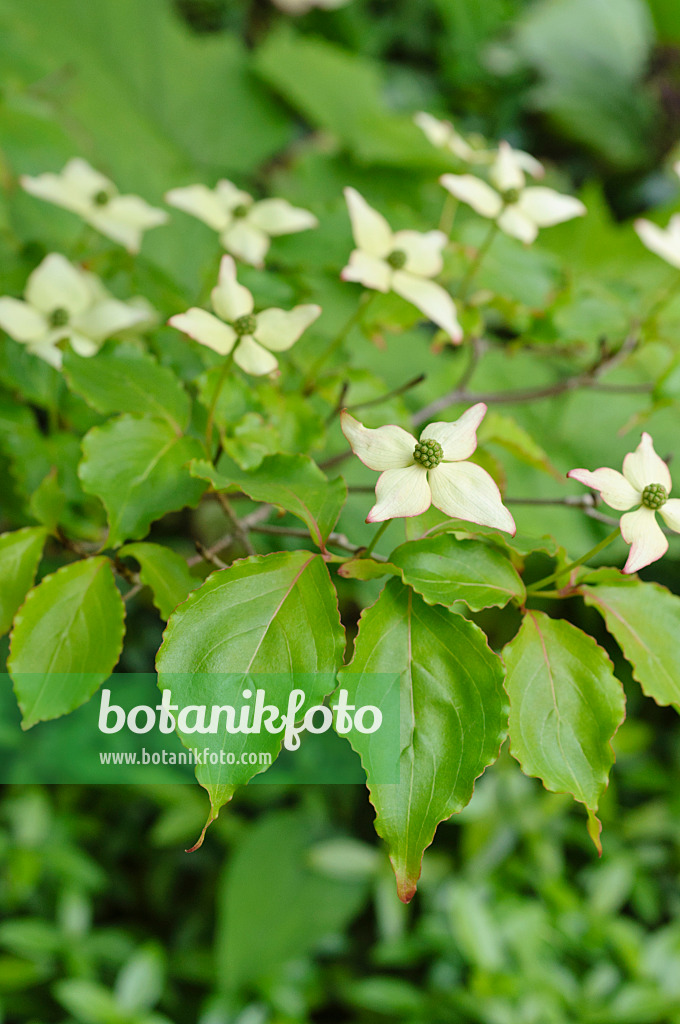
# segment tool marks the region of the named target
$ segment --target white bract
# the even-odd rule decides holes
[[[270,238],[306,230],[319,226],[317,219],[310,211],[295,207],[283,199],[273,198],[255,201],[251,195],[239,189],[231,182],[223,179],[212,189],[200,184],[170,190],[164,197],[169,204],[197,218],[219,233],[221,245],[228,251],[244,262],[261,267],[270,246]]]
[[[106,339],[123,330],[150,320],[150,310],[120,301],[111,296],[96,276],[72,265],[62,254],[53,253],[47,256],[28,278],[23,300],[5,296],[0,298],[0,326],[16,341],[26,345],[28,350],[58,369],[62,361],[62,345],[68,342],[77,354],[87,357],[94,355]]]
[[[584,203],[574,197],[565,195],[543,186],[527,186],[524,162],[507,142],[501,142],[496,160],[491,169],[490,176],[495,187],[473,175],[444,174],[439,181],[452,195],[470,206],[480,215],[496,221],[499,228],[507,234],[529,244],[534,241],[540,228],[556,225],[587,213]]]
[[[270,373],[277,369],[278,362],[274,353],[290,349],[303,333],[321,314],[321,307],[313,304],[299,305],[288,311],[277,308],[270,308],[255,314],[253,297],[249,290],[237,282],[235,260],[225,255],[221,262],[218,284],[211,292],[211,301],[217,317],[204,309],[194,307],[169,319],[169,324],[223,356],[233,353],[234,362],[250,375],[261,375]]]
[[[591,472],[584,469],[570,470],[568,476],[599,492],[607,505],[616,510],[627,512],[620,518],[621,535],[631,547],[624,569],[624,573],[633,573],[661,558],[668,549],[668,541],[655,518],[657,510],[671,531],[680,532],[680,499],[669,499],[672,483],[668,466],[655,452],[651,436],[644,432],[636,451],[625,456],[623,464],[623,473],[604,467]]]
[[[640,239],[647,248],[673,266],[680,269],[680,213],[671,217],[667,230],[647,220],[640,218],[635,221],[634,227]]]
[[[342,429],[354,452],[366,466],[381,473],[376,486],[376,503],[368,513],[366,522],[379,522],[394,518],[417,516],[425,512],[432,504],[450,517],[496,528],[514,535],[516,529],[513,517],[503,504],[500,492],[492,477],[482,468],[468,460],[477,447],[476,431],[487,410],[485,403],[477,403],[454,422],[436,422],[424,427],[419,440],[398,425],[388,425],[373,429],[365,427],[345,410],[341,416]]]
[[[450,121],[438,119],[426,112],[420,112],[414,114],[414,122],[423,132],[430,143],[440,149],[448,150],[461,161],[473,164],[494,164],[499,158],[499,151],[493,149],[475,148],[458,132]],[[514,149],[512,154],[521,168],[535,179],[542,178],[546,172],[538,160],[526,152]]]
[[[437,148],[447,150],[460,160],[469,163],[488,163],[493,157],[493,153],[485,149],[476,149],[467,142],[450,121],[438,119],[426,112],[420,111],[415,114],[413,119],[415,123],[422,131],[430,143]]]
[[[412,230],[393,231],[383,216],[369,205],[354,188],[345,188],[345,193],[356,249],[351,253],[348,264],[341,273],[342,280],[361,283],[367,288],[386,293],[392,290],[412,304],[448,334],[452,341],[461,342],[462,331],[457,319],[455,303],[444,288],[430,279],[442,271],[443,264],[442,251],[447,243],[446,234],[436,230],[423,233]]]
[[[167,223],[168,215],[165,211],[151,206],[138,195],[120,195],[114,184],[83,159],[76,158],[69,161],[60,174],[46,173],[34,177],[23,175],[20,180],[22,187],[31,194],[75,213],[97,230],[134,253],[139,252],[143,234],[146,230]]]

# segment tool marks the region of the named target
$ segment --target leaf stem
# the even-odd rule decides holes
[[[225,359],[223,366],[215,386],[215,390],[210,405],[208,415],[206,430],[206,447],[208,458],[212,461],[212,439],[214,420],[217,403],[228,372],[233,364],[234,351],[236,346],[234,348]]]
[[[547,584],[551,583],[568,573],[575,568],[587,562],[598,554],[620,536],[620,528],[618,525],[617,528],[603,540],[580,558],[559,570],[527,587],[527,594],[534,594]]]
[[[362,554],[361,557],[365,558],[370,557],[376,545],[390,524],[392,520],[390,519],[384,521],[374,535],[371,541]]]
[[[461,280],[456,297],[465,302],[469,289],[477,274],[484,258],[497,234],[499,229],[496,221],[493,221],[486,236],[479,247],[465,274]]]

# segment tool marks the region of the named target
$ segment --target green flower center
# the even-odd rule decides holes
[[[104,206],[108,204],[111,198],[109,194],[106,190],[99,190],[93,197],[93,203],[98,206]]]
[[[51,326],[55,328],[65,326],[69,321],[69,312],[64,308],[59,307],[53,310],[49,318]]]
[[[407,261],[407,254],[402,250],[397,249],[390,252],[386,259],[386,261],[393,269],[398,270],[403,268]]]
[[[505,205],[513,205],[517,203],[520,197],[521,193],[519,189],[510,189],[502,194],[502,198]]]
[[[232,216],[237,219],[241,219],[245,217],[248,213],[248,206],[245,204],[240,204],[236,206],[231,210]]]
[[[427,469],[436,467],[443,460],[443,450],[440,444],[433,440],[425,439],[418,442],[415,447],[413,455],[414,461]]]
[[[257,325],[257,320],[255,316],[251,314],[240,316],[233,324],[233,328],[237,335],[240,337],[247,335],[252,335],[256,329]]]
[[[668,492],[663,485],[656,483],[645,487],[642,493],[642,502],[645,507],[654,510],[658,510],[665,504],[668,499]]]

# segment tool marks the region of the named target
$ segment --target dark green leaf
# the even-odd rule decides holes
[[[246,559],[215,573],[171,615],[157,659],[160,689],[170,689],[181,704],[236,704],[247,684],[246,675],[263,676],[262,689],[268,681],[267,697],[285,711],[290,691],[296,687],[296,678],[304,675],[307,686],[305,708],[319,702],[334,686],[334,675],[342,656],[344,636],[338,613],[337,596],[322,558],[308,551],[284,552]],[[197,778],[211,796],[210,823],[237,789],[260,771],[267,770],[260,765],[237,763],[231,766],[197,766]],[[218,753],[221,749],[278,755],[283,735],[262,731],[258,734],[230,736],[226,733],[201,736],[201,742]],[[186,746],[195,745],[195,737],[181,737]]]
[[[369,766],[378,760],[373,746],[389,742],[389,727],[367,736],[354,730],[347,736],[367,770],[369,792],[376,811],[375,829],[387,844],[401,900],[408,901],[414,896],[424,850],[429,846],[439,823],[462,809],[471,799],[475,779],[497,758],[507,725],[506,701],[502,688],[503,673],[500,660],[489,648],[481,630],[471,622],[441,607],[430,607],[408,587],[396,580],[389,580],[376,603],[362,614],[352,664],[340,673],[341,686],[348,690],[351,703],[382,705],[389,693],[375,693],[376,674],[384,674],[386,688],[395,685],[388,674],[398,677],[401,704],[400,779],[398,784],[373,783]]]
[[[587,584],[580,587],[587,604],[597,609],[604,618],[607,628],[621,648],[645,694],[661,705],[673,705],[680,710],[680,663],[678,659],[677,641],[680,636],[680,598],[658,584],[644,582],[635,577],[625,576],[616,570],[602,569],[588,574]]]
[[[540,778],[546,788],[554,792],[570,793],[587,807],[591,837],[600,850],[600,824],[595,814],[614,759],[611,740],[625,718],[625,699],[621,683],[614,676],[610,659],[594,639],[566,621],[552,619],[540,612],[529,611],[518,634],[503,650],[507,671],[506,689],[510,699],[510,727],[511,751],[526,774]]]

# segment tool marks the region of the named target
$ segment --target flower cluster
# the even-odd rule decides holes
[[[565,195],[544,186],[529,186],[526,182],[527,162],[506,142],[501,142],[497,156],[490,170],[491,184],[472,174],[444,174],[439,181],[454,197],[470,206],[480,215],[494,221],[503,232],[527,244],[532,243],[536,238],[540,228],[556,225],[585,214],[586,209],[582,202],[574,197]],[[539,176],[538,168],[534,167],[528,170],[534,177]]]
[[[237,281],[235,263],[231,257],[224,255],[221,261],[218,284],[211,292],[212,307],[217,315],[196,307],[170,318],[169,324],[221,355],[233,355],[234,362],[247,373],[254,375],[270,374],[277,369],[278,361],[273,353],[288,350],[321,313],[321,307],[313,304],[299,305],[288,311],[272,307],[254,315],[254,301],[251,292]]]
[[[28,350],[56,368],[61,367],[63,343],[68,342],[77,354],[88,357],[94,355],[106,339],[123,331],[149,322],[153,314],[143,299],[126,303],[114,298],[106,289],[98,277],[73,265],[62,254],[52,253],[29,275],[23,300],[10,297],[0,297],[0,326],[15,340],[25,345]]]
[[[641,441],[635,452],[625,455],[622,473],[606,467],[591,471],[580,469],[570,470],[568,476],[599,492],[605,503],[615,510],[625,512],[620,521],[621,535],[631,547],[623,572],[633,573],[661,558],[668,549],[668,541],[656,519],[657,510],[670,530],[680,533],[680,499],[669,499],[672,483],[669,467],[655,452],[651,435],[643,432]]]
[[[418,516],[424,513],[432,504],[448,516],[499,529],[514,535],[516,529],[513,517],[503,504],[498,487],[490,475],[478,465],[469,461],[477,446],[476,432],[487,410],[485,403],[477,403],[454,422],[434,422],[425,427],[418,439],[397,425],[388,425],[375,429],[367,428],[345,410],[341,417],[342,429],[354,452],[368,468],[382,473],[376,485],[376,503],[368,513],[367,522],[379,522],[394,518]]]
[[[343,280],[361,283],[367,288],[385,292],[392,290],[411,303],[445,331],[453,342],[461,342],[462,334],[453,300],[446,290],[430,279],[441,272],[443,265],[442,251],[447,243],[447,237],[439,230],[422,233],[411,230],[393,231],[380,213],[372,208],[354,188],[345,188],[345,194],[356,247],[341,275]]]

